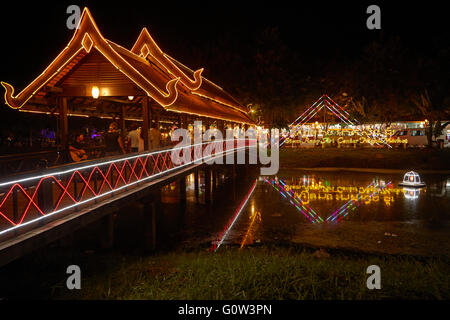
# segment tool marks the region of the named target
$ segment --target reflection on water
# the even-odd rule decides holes
[[[404,187],[403,190],[404,195],[406,199],[413,200],[418,199],[421,191],[419,188],[410,188]]]
[[[320,182],[314,186],[314,180],[310,183],[311,177],[304,177],[299,184],[287,185],[282,179],[274,178],[264,178],[264,182],[269,184],[285,198],[312,223],[336,222],[340,221],[362,204],[367,204],[380,201],[380,195],[384,196],[385,201],[388,205],[392,201],[391,196],[392,183],[388,181],[387,185],[384,181],[378,181],[374,180],[368,187],[360,187],[330,186],[327,180],[323,186]],[[340,200],[348,200],[346,203],[332,212],[325,220],[309,205],[310,202]]]
[[[244,245],[250,244],[254,242],[254,231],[256,230],[256,226],[260,223],[261,223],[261,215],[260,211],[255,211],[254,206],[252,206],[252,210],[251,214],[249,218],[250,222],[250,224],[244,237],[241,243],[240,248],[244,248]]]
[[[427,184],[425,189],[412,189],[399,187],[398,183],[402,181],[403,174],[378,174],[347,172],[322,172],[282,171],[275,177],[258,177],[259,170],[246,174],[239,171],[236,180],[227,171],[217,176],[217,184],[210,202],[206,201],[206,179],[204,173],[200,172],[197,193],[193,174],[186,179],[186,194],[181,191],[182,184],[173,183],[161,189],[161,203],[156,209],[157,247],[162,250],[178,247],[189,247],[207,244],[213,252],[225,244],[231,244],[242,247],[257,243],[286,242],[307,243],[311,236],[326,237],[328,244],[320,241],[320,245],[333,245],[338,242],[350,246],[354,243],[365,246],[370,240],[376,247],[381,239],[381,246],[386,247],[387,243],[383,235],[387,233],[399,235],[391,246],[398,246],[401,240],[404,246],[410,246],[412,241],[417,241],[411,246],[418,248],[431,239],[437,248],[447,246],[450,233],[450,176],[423,175],[422,180]],[[117,216],[115,235],[116,248],[124,251],[137,250],[145,243],[143,237],[145,227],[142,222],[145,213],[140,205],[131,202],[129,207],[122,210]],[[91,228],[85,228],[77,234],[89,243],[98,243],[97,225],[93,224]],[[396,229],[400,224],[403,231]],[[408,231],[411,237],[406,239]]]
[[[402,175],[330,172],[298,174],[283,173],[276,177],[259,177],[256,186],[252,185],[240,205],[222,231],[218,233],[215,243],[237,243],[241,247],[255,242],[268,241],[288,240],[302,230],[301,226],[305,223],[318,226],[330,224],[338,226],[344,223],[357,222],[369,226],[374,223],[388,223],[397,222],[418,224],[424,228],[442,227],[447,226],[450,219],[450,179],[439,176],[425,176],[423,180],[427,183],[427,187],[420,189],[399,187],[398,183],[402,181]],[[242,203],[248,203],[247,207],[242,207]],[[213,247],[216,251],[220,245]]]
[[[230,231],[231,230],[246,206],[249,200],[256,188],[257,184],[257,180],[255,180],[255,181],[247,194],[243,199],[239,206],[225,227],[223,231],[219,234],[218,239],[220,240],[216,241],[213,241],[213,245],[212,250],[215,251],[219,249],[219,248],[227,237]],[[254,210],[254,208],[252,205],[252,209]]]

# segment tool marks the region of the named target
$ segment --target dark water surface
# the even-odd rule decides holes
[[[398,186],[404,177],[400,174],[383,174],[343,172],[282,171],[275,177],[260,177],[256,169],[253,173],[241,174],[234,180],[224,175],[219,175],[219,186],[215,192],[213,202],[206,205],[204,197],[204,178],[202,177],[199,201],[195,198],[193,176],[188,177],[186,202],[180,201],[177,183],[164,188],[162,192],[162,204],[158,217],[158,244],[160,248],[208,246],[214,251],[225,245],[241,246],[278,242],[307,243],[312,245],[346,247],[371,251],[383,251],[395,253],[426,253],[434,254],[437,247],[439,253],[447,250],[450,233],[450,176],[434,175],[423,175],[422,180],[428,185],[421,189],[409,189]],[[134,214],[135,224],[131,223],[133,215],[122,212],[118,216],[118,236],[123,235],[122,240],[118,239],[118,246],[130,247],[126,244],[133,240],[139,246],[141,232],[133,232],[139,224],[139,216]]]
[[[305,234],[306,229],[309,234],[314,233],[325,235],[324,231],[330,232],[335,236],[348,229],[351,233],[351,227],[358,227],[358,234],[370,233],[374,229],[378,230],[384,226],[386,230],[381,236],[395,238],[403,235],[394,233],[399,227],[413,229],[420,233],[434,234],[445,237],[450,235],[450,176],[425,175],[421,178],[427,184],[426,188],[414,189],[399,187],[398,183],[402,181],[403,175],[344,172],[325,172],[281,171],[277,177],[257,177],[255,187],[244,209],[239,213],[224,207],[223,210],[229,210],[230,219],[235,220],[233,224],[229,223],[224,225],[222,230],[217,231],[215,238],[221,245],[231,243],[243,246],[250,244],[285,241],[294,241]],[[350,239],[358,235],[354,232],[353,237],[350,233],[345,238]],[[254,186],[247,182],[249,193]],[[447,242],[440,245],[447,247]]]

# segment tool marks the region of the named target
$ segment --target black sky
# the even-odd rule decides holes
[[[9,82],[18,87],[25,85],[39,74],[65,46],[70,39],[73,32],[66,29],[67,5],[76,4],[81,7],[88,6],[105,37],[129,49],[137,37],[142,27],[146,26],[162,49],[188,65],[190,59],[183,54],[183,46],[201,46],[229,34],[236,38],[235,43],[244,45],[247,40],[265,28],[272,26],[278,27],[281,37],[291,51],[305,52],[312,59],[333,59],[333,53],[337,50],[350,57],[359,53],[363,47],[372,41],[383,37],[398,36],[412,50],[418,50],[425,53],[429,50],[434,50],[433,43],[434,39],[449,41],[448,14],[443,3],[431,1],[422,2],[402,1],[269,1],[159,1],[149,0],[145,1],[59,1],[55,2],[41,1],[32,4],[16,1],[6,6],[2,4],[0,19],[2,38],[0,80]],[[380,5],[382,12],[382,31],[373,31],[366,29],[366,7],[371,4]]]

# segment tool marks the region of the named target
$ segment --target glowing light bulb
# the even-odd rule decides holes
[[[131,102],[134,98],[134,96],[128,96],[128,98]]]
[[[95,87],[92,87],[92,97],[95,99],[97,99],[99,96],[100,95],[100,91],[98,87],[97,86],[93,86]]]

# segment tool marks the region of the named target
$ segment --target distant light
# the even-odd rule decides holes
[[[134,96],[128,96],[128,98],[131,102],[134,98]]]
[[[99,88],[97,86],[93,86],[95,87],[92,87],[92,96],[94,99],[98,99],[100,92]]]

